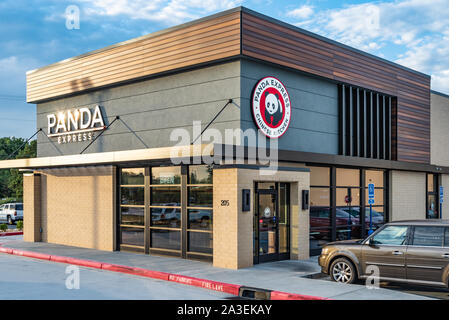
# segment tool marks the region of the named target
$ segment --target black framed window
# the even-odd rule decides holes
[[[309,240],[310,246],[310,250],[313,251],[320,250],[324,244],[332,240],[332,212],[331,205],[332,207],[331,192],[331,167],[321,167],[315,166],[313,167],[309,167],[310,171],[310,208],[309,212],[310,230]]]
[[[121,170],[120,179],[120,196],[119,219],[119,227],[120,249],[125,251],[144,252],[145,248],[145,170],[144,168],[125,168]]]
[[[155,249],[165,251],[178,251],[180,254],[181,246],[182,212],[181,203],[181,166],[161,166],[151,168],[150,193],[150,203],[149,207],[150,217],[150,249]]]
[[[370,207],[368,203],[368,184],[375,183],[375,202],[372,207],[372,213],[371,218],[373,229],[377,229],[388,221],[387,214],[387,198],[388,194],[386,188],[387,171],[383,170],[352,168],[346,168],[330,166],[322,166],[310,165],[310,207],[309,211],[310,221],[310,249],[311,255],[319,254],[321,248],[325,243],[330,241],[363,238],[367,235],[370,225]]]
[[[212,167],[207,165],[192,165],[188,167],[188,173],[187,192],[188,196],[187,207],[187,252],[193,254],[211,256],[213,252],[213,186]]]
[[[438,178],[438,174],[427,173],[426,187],[427,191],[426,198],[426,219],[440,219],[439,206],[439,195]]]

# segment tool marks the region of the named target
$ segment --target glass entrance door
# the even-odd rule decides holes
[[[289,259],[289,213],[288,184],[276,183],[256,183],[256,194],[254,228],[254,263],[287,259]]]

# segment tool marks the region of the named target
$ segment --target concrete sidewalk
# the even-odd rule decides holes
[[[325,280],[305,278],[305,276],[321,272],[315,257],[305,261],[298,261],[290,260],[260,264],[252,267],[238,270],[232,270],[216,268],[209,263],[175,258],[145,255],[122,252],[110,252],[66,246],[44,243],[32,243],[12,239],[6,242],[0,240],[7,247],[14,249],[30,251],[41,253],[91,260],[142,268],[204,279],[272,290],[344,300],[426,300],[430,298],[386,289],[369,289],[362,285],[345,285]]]

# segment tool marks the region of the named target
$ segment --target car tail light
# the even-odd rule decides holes
[[[17,211],[14,211],[14,216],[17,216]]]

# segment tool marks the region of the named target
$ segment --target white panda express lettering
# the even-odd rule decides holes
[[[269,138],[280,138],[286,131],[290,123],[291,115],[291,102],[287,90],[281,81],[273,77],[265,77],[257,83],[254,89],[252,99],[252,109],[254,120],[258,128]]]
[[[94,131],[100,131],[105,129],[104,119],[103,118],[100,107],[98,105],[91,109],[85,107],[78,109],[65,111],[47,115],[48,125],[48,137],[58,137],[58,144],[87,141],[94,139]]]

